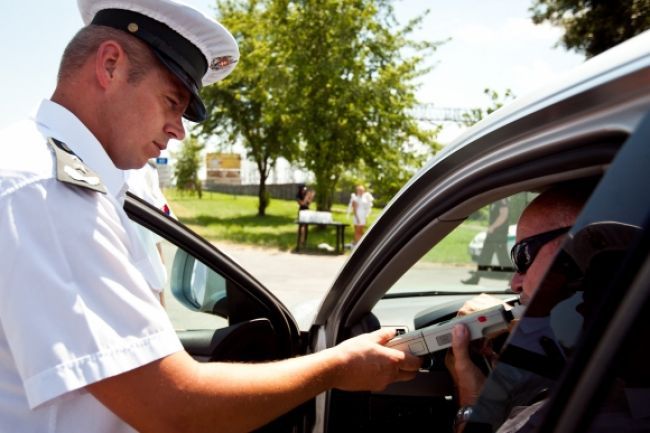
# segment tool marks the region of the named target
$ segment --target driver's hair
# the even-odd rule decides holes
[[[556,223],[558,227],[574,225],[577,216],[580,212],[591,195],[599,179],[590,178],[564,182],[552,186],[542,192],[527,206],[522,215],[531,212],[548,212],[549,216]]]

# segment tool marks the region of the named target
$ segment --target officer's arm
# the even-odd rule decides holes
[[[419,358],[382,346],[394,335],[394,331],[381,330],[348,340],[336,347],[314,354],[271,363],[255,364],[213,363],[197,363],[186,352],[180,352],[125,373],[98,382],[87,387],[97,399],[140,432],[193,432],[198,431],[247,432],[265,424],[327,389],[336,388],[347,390],[381,390],[391,382],[413,378],[420,364]]]

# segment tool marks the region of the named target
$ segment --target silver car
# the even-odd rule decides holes
[[[472,261],[477,262],[483,250],[487,235],[487,231],[481,231],[473,237],[467,248]],[[516,229],[516,224],[510,224],[507,231],[506,246],[506,250],[510,251],[514,245],[515,241]],[[497,265],[496,257],[493,256],[490,263]]]
[[[465,300],[479,293],[491,293],[514,305],[518,298],[509,292],[507,278],[487,275],[475,286],[461,284],[474,265],[462,266],[445,262],[444,245],[462,234],[467,239],[468,217],[477,210],[505,197],[524,203],[527,196],[553,184],[571,179],[598,178],[599,184],[566,241],[563,251],[574,252],[584,271],[583,280],[596,280],[601,290],[589,293],[599,320],[587,326],[575,309],[585,291],[578,288],[552,311],[552,326],[565,348],[566,358],[523,357],[506,341],[498,365],[484,368],[490,379],[506,371],[545,377],[545,409],[537,415],[536,432],[588,432],[598,421],[619,383],[621,370],[638,378],[633,389],[642,396],[648,396],[648,318],[650,291],[650,31],[590,60],[568,76],[497,111],[440,152],[395,196],[344,265],[308,330],[300,330],[287,308],[247,272],[211,244],[132,196],[125,206],[132,219],[167,239],[165,251],[170,289],[183,306],[212,321],[178,324],[178,333],[188,352],[197,359],[252,361],[284,358],[322,350],[357,334],[385,326],[410,331],[452,319]],[[278,432],[366,432],[420,430],[451,433],[458,404],[451,377],[444,365],[444,351],[428,355],[425,367],[412,382],[396,384],[378,393],[352,393],[333,390],[317,397],[260,430]],[[624,422],[647,428],[649,399],[642,404]],[[502,412],[513,402],[486,389],[479,402],[494,401]],[[499,426],[471,419],[465,431],[495,431]],[[542,397],[530,394],[524,405]],[[536,319],[527,314],[519,324]],[[600,270],[597,278],[587,270]],[[536,297],[527,311],[534,310]]]

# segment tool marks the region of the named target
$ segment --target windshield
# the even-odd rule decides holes
[[[509,293],[509,283],[513,270],[509,252],[515,242],[516,224],[523,209],[537,195],[533,193],[520,193],[496,201],[476,211],[463,223],[438,243],[401,277],[387,293],[384,297],[388,299],[418,295],[431,296],[440,294]]]

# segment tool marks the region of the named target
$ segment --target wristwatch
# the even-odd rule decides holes
[[[454,430],[458,432],[458,428],[464,424],[469,420],[471,416],[473,411],[472,406],[463,406],[458,409],[455,417],[454,424]]]

